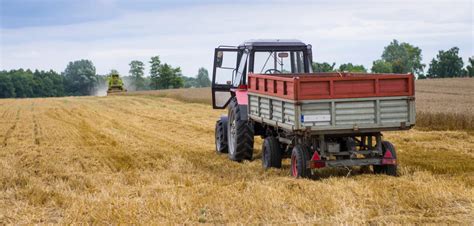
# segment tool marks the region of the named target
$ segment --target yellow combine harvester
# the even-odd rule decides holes
[[[118,73],[114,73],[108,76],[108,86],[107,95],[118,93],[126,92],[127,91],[124,87],[123,82]]]

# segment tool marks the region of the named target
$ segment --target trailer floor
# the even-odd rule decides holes
[[[255,160],[241,164],[229,161],[226,156],[214,154],[214,122],[223,111],[215,111],[208,105],[182,102],[172,99],[154,96],[110,96],[98,97],[0,100],[0,209],[0,223],[76,222],[109,223],[123,222],[130,223],[165,222],[174,223],[227,223],[231,222],[250,223],[322,223],[337,222],[366,223],[451,223],[474,224],[474,134],[463,131],[417,131],[386,133],[385,138],[392,141],[398,149],[401,176],[393,177],[361,173],[357,168],[348,176],[348,170],[325,170],[317,173],[318,180],[296,180],[289,177],[289,161],[285,160],[283,169],[264,171],[261,167],[261,140],[257,139]]]

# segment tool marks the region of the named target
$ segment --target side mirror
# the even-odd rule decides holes
[[[222,67],[223,61],[223,51],[219,51],[217,52],[216,61],[216,67]]]

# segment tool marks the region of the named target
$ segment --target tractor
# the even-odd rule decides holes
[[[127,91],[124,87],[124,86],[123,82],[118,73],[113,73],[109,75],[107,79],[108,80],[108,84],[107,95],[113,94],[116,93],[122,93]]]

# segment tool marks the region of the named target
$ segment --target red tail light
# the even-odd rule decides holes
[[[382,159],[382,165],[396,165],[397,163],[396,164],[396,160],[395,157],[394,159],[392,154],[391,151],[387,150],[386,151]]]
[[[311,159],[312,163],[311,161],[311,168],[321,168],[325,167],[325,162],[322,160],[321,159],[317,151],[315,151]]]
[[[387,150],[386,151],[384,155],[384,158],[393,158],[391,151]]]
[[[313,155],[311,160],[315,161],[316,160],[321,160],[319,155],[316,150]]]

